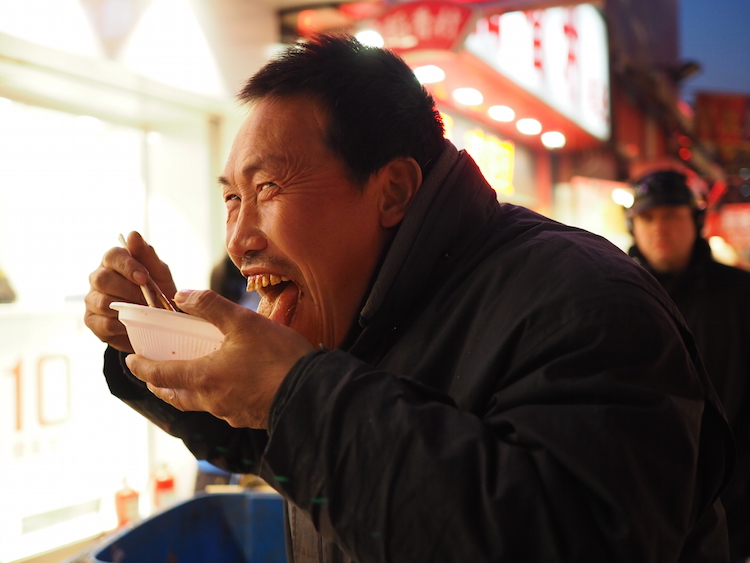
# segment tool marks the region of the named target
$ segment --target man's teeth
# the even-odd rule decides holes
[[[271,274],[268,275],[264,274],[249,276],[247,279],[247,284],[246,291],[249,292],[256,291],[261,288],[271,285],[277,285],[281,283],[290,281],[288,277]]]

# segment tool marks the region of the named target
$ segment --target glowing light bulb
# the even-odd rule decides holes
[[[561,132],[555,131],[549,131],[542,134],[541,139],[543,145],[548,148],[551,149],[561,148],[565,146],[566,142],[566,137]]]
[[[458,88],[453,93],[453,98],[458,102],[464,105],[473,106],[481,104],[483,101],[483,96],[481,92],[473,88]]]
[[[617,188],[612,191],[611,196],[614,202],[626,208],[631,208],[634,202],[634,198],[633,194],[629,191],[622,188]]]
[[[359,32],[355,35],[356,39],[363,45],[371,47],[376,47],[380,48],[384,46],[384,39],[378,32],[374,30],[367,29]]]
[[[512,122],[515,118],[515,111],[511,108],[507,106],[500,105],[491,106],[488,110],[488,115],[493,119],[500,122]]]
[[[427,84],[440,82],[445,79],[445,72],[439,67],[435,65],[426,65],[415,68],[413,71],[419,82],[423,84]]]
[[[517,121],[516,125],[518,131],[524,134],[529,135],[536,135],[542,132],[542,125],[538,120],[531,118],[525,118]]]

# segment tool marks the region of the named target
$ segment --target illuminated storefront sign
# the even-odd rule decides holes
[[[514,144],[509,141],[503,141],[478,129],[474,129],[465,133],[464,138],[466,150],[476,162],[486,180],[499,195],[510,196],[514,193],[513,179],[514,159]]]
[[[728,174],[737,174],[740,168],[750,161],[750,112],[750,96],[741,94],[709,92],[701,92],[696,95],[695,110],[695,131],[697,136],[714,159],[723,166]]]
[[[509,141],[503,141],[479,128],[475,127],[465,131],[460,140],[455,138],[454,120],[450,115],[441,112],[445,130],[445,138],[467,151],[475,161],[488,182],[495,191],[506,198],[512,196],[515,191],[513,181],[515,150],[514,144]]]
[[[610,135],[608,48],[605,22],[597,9],[589,4],[523,12],[518,11],[481,18],[464,44],[467,50],[599,139],[607,139]]]
[[[722,206],[720,216],[720,223],[721,233],[728,242],[737,248],[744,251],[750,248],[750,204],[744,203],[733,203]]]
[[[379,18],[379,25],[385,44],[395,51],[422,49],[452,50],[460,45],[473,12],[470,8],[449,2],[421,2],[417,1],[398,5]]]

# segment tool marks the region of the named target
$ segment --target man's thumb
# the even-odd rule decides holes
[[[175,302],[180,309],[186,313],[205,319],[215,325],[222,333],[226,334],[232,314],[231,309],[237,305],[213,291],[209,290],[191,290],[187,289],[178,291],[175,296]]]

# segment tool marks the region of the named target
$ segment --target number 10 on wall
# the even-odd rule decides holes
[[[37,422],[41,427],[60,423],[69,420],[71,413],[71,377],[70,362],[68,356],[61,355],[41,355],[29,374],[29,366],[20,359],[8,371],[15,384],[14,393],[10,396],[0,397],[0,401],[5,404],[3,408],[8,408],[8,402],[12,402],[15,415],[15,430],[21,432],[29,421],[28,416],[34,416],[25,412],[25,408],[32,407],[35,412]],[[35,394],[35,401],[30,403],[26,402],[25,394],[30,391]]]

